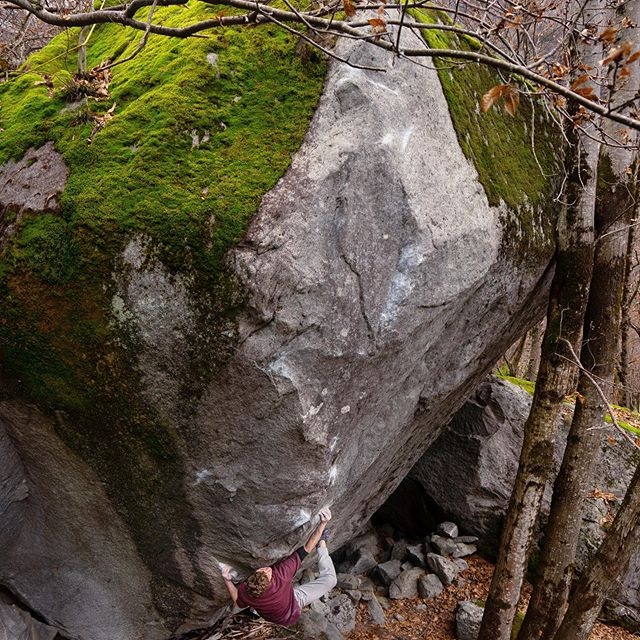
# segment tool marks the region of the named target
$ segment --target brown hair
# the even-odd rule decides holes
[[[263,571],[256,571],[246,579],[246,590],[249,595],[256,598],[261,597],[267,590],[271,582],[270,577]]]

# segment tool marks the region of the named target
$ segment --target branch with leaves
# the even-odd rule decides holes
[[[93,10],[79,10],[70,5],[55,5],[46,0],[6,0],[3,6],[21,9],[44,23],[64,28],[113,23],[144,32],[142,47],[150,34],[179,38],[206,37],[206,33],[224,27],[275,24],[297,35],[326,54],[347,63],[318,42],[317,34],[364,40],[393,54],[416,61],[426,58],[441,59],[457,64],[478,64],[490,66],[507,76],[504,82],[492,88],[482,99],[481,108],[487,110],[502,100],[508,113],[515,114],[522,93],[542,94],[561,110],[568,100],[582,107],[582,118],[594,114],[640,132],[639,95],[631,95],[625,102],[614,107],[594,89],[589,68],[576,79],[575,72],[564,64],[566,48],[562,43],[572,38],[604,42],[610,48],[600,66],[612,68],[615,83],[622,85],[629,74],[629,67],[640,62],[640,51],[629,41],[618,42],[619,26],[604,22],[578,32],[568,9],[570,0],[560,12],[556,3],[540,1],[534,6],[507,0],[500,2],[474,0],[466,1],[463,12],[457,3],[414,1],[395,4],[352,0],[331,0],[300,9],[285,0],[285,9],[255,0],[215,0],[215,7],[225,6],[236,11],[234,15],[219,15],[179,27],[169,27],[156,20],[149,8],[185,5],[187,0],[133,0],[127,3]],[[402,47],[400,33],[405,27],[415,31],[438,30],[473,39],[470,48]],[[412,11],[425,10],[450,16],[450,20],[435,24],[418,23],[412,16]],[[145,19],[137,17],[144,9]]]

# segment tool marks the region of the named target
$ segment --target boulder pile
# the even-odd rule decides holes
[[[421,540],[408,540],[403,537],[395,537],[391,526],[385,525],[377,530],[373,528],[340,549],[333,554],[338,580],[336,589],[304,611],[299,623],[306,638],[325,637],[338,640],[354,629],[356,621],[356,608],[359,602],[365,603],[371,622],[377,625],[384,625],[386,621],[386,611],[390,605],[390,600],[417,598],[428,599],[439,595],[448,585],[461,583],[464,579],[461,574],[469,567],[463,558],[475,553],[478,539],[473,536],[460,536],[457,525],[451,522],[442,522],[434,532]],[[303,575],[302,582],[313,576]]]

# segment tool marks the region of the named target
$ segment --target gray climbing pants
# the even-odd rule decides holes
[[[305,606],[318,599],[334,588],[337,582],[335,569],[327,548],[324,546],[317,548],[319,558],[318,561],[319,574],[317,578],[310,582],[294,587],[294,596],[298,604],[301,609]]]

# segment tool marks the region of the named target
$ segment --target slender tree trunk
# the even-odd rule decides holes
[[[590,636],[593,625],[604,601],[615,584],[617,577],[625,571],[632,556],[640,545],[640,465],[636,471],[623,502],[612,525],[599,549],[578,582],[565,616],[554,640],[587,640]]]
[[[517,377],[521,377],[521,364],[524,353],[527,340],[527,335],[525,334],[518,343],[510,362],[508,364],[509,371],[511,376]]]
[[[601,429],[606,407],[590,377],[581,372],[575,411],[560,472],[555,482],[553,499],[535,587],[519,636],[520,640],[551,640],[563,617],[573,573],[575,557],[582,520],[582,510],[586,494],[591,485],[592,471],[600,450]],[[617,354],[627,237],[626,229],[627,217],[615,219],[620,214],[619,202],[614,196],[613,201],[601,203],[597,226],[599,233],[588,305],[585,320],[584,343],[581,355],[582,364],[600,384],[607,395],[611,397],[613,373]],[[616,194],[607,189],[607,196]]]
[[[530,342],[531,346],[529,354],[529,358],[524,378],[533,382],[536,378],[540,364],[541,352],[541,345],[544,334],[544,327],[542,322],[536,325],[530,332]]]
[[[80,30],[78,38],[77,65],[79,74],[85,74],[87,69],[86,48],[86,44],[92,29],[92,26],[85,26]]]
[[[525,426],[525,434],[519,467],[502,535],[496,564],[478,640],[508,640],[525,573],[535,524],[545,486],[550,480],[553,468],[553,454],[562,401],[572,390],[573,372],[566,341],[574,345],[579,341],[588,293],[593,255],[593,221],[597,144],[592,139],[578,140],[570,130],[573,146],[569,163],[563,211],[559,222],[555,272],[547,312],[547,324],[542,345],[541,361],[531,410]]]
[[[636,227],[631,223],[628,233],[628,253],[624,279],[622,313],[621,342],[618,377],[621,388],[620,400],[623,405],[629,408],[633,408],[633,394],[630,384],[632,337],[631,316],[634,299],[637,292],[636,285],[637,276],[634,267],[634,262],[632,258],[632,253],[635,246]]]

